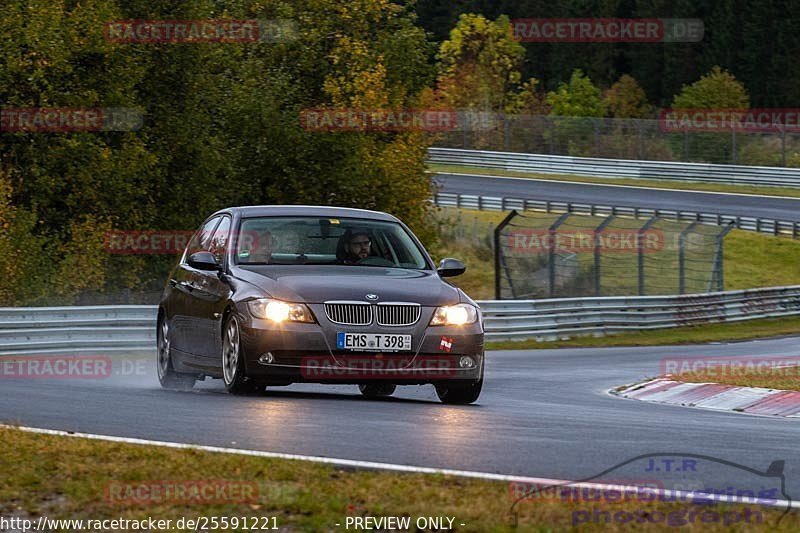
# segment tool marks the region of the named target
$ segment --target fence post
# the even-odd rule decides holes
[[[638,156],[640,160],[645,159],[644,150],[643,127],[643,122],[639,119],[633,119],[636,120],[638,137]]]
[[[502,259],[500,242],[501,232],[510,222],[518,214],[516,210],[512,210],[494,230],[494,252],[495,274],[495,299],[500,300],[502,299],[501,288],[501,276],[500,272],[501,266],[505,267],[504,261]],[[506,271],[506,275],[509,279],[509,283],[512,293],[512,297],[515,296],[513,286],[510,277]]]
[[[783,167],[787,167],[786,154],[786,132],[785,128],[781,128],[781,144],[782,152],[781,163]]]
[[[683,160],[685,161],[689,161],[688,156],[688,130],[684,130],[683,141]]]
[[[639,295],[645,295],[644,278],[644,257],[643,248],[644,232],[648,230],[658,219],[659,217],[653,215],[637,232],[637,242],[638,282],[638,289]]]
[[[568,212],[563,214],[550,226],[548,235],[549,239],[548,246],[548,260],[549,296],[553,297],[555,293],[555,232],[560,225],[572,214]]]
[[[506,152],[510,151],[510,128],[508,118],[504,112],[503,117],[503,129],[504,149]]]
[[[679,234],[679,294],[685,294],[685,240],[687,235],[695,228],[698,222],[694,221]]]
[[[737,164],[737,144],[736,131],[735,127],[732,123],[731,125],[732,135],[732,164]]]
[[[592,120],[593,124],[593,132],[594,152],[594,156],[598,158],[602,156],[600,155],[599,142],[599,131],[598,122],[599,118],[594,118],[590,120]]]
[[[725,229],[718,234],[716,238],[716,248],[711,285],[713,285],[713,280],[716,279],[716,291],[724,291],[724,280],[723,257],[723,241],[725,237],[734,227],[733,223],[730,223]]]
[[[601,259],[600,250],[601,246],[600,235],[609,224],[616,218],[615,215],[609,215],[594,231],[594,261],[595,271],[594,275],[595,279],[595,295],[599,297],[601,294]]]

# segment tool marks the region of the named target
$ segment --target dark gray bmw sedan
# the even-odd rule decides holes
[[[158,377],[165,388],[191,388],[199,378],[222,378],[228,391],[237,394],[261,392],[268,386],[280,386],[298,382],[357,384],[366,397],[390,396],[398,385],[434,384],[438,396],[444,403],[467,404],[479,399],[484,375],[484,335],[482,315],[475,301],[441,278],[462,274],[466,267],[456,259],[443,259],[437,269],[416,236],[400,220],[386,213],[356,209],[306,206],[250,206],[225,209],[211,215],[194,235],[168,280],[158,313]]]

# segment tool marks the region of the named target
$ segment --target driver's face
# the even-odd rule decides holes
[[[371,242],[368,236],[364,235],[356,235],[350,240],[349,245],[351,255],[360,259],[366,259],[369,255]]]

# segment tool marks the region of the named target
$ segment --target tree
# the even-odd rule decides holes
[[[442,98],[447,104],[459,109],[479,109],[487,111],[504,111],[513,98],[521,79],[520,69],[525,50],[520,43],[514,40],[510,20],[505,16],[499,17],[493,22],[480,15],[462,13],[457,24],[450,33],[450,38],[441,44],[437,57],[440,62],[437,87]]]
[[[518,93],[516,93],[507,108],[508,112],[516,114],[541,115],[545,115],[550,113],[551,109],[546,100],[546,95],[539,87],[539,80],[532,78],[523,84]]]
[[[711,71],[692,84],[683,86],[679,94],[674,97],[672,107],[676,109],[749,109],[749,95],[744,85],[740,82],[728,71],[715,66]]]
[[[551,114],[559,116],[586,117],[604,117],[606,108],[601,96],[601,92],[580,69],[575,69],[572,73],[569,83],[561,83],[556,91],[547,94],[547,103],[552,107]]]
[[[673,109],[749,109],[749,95],[743,84],[727,71],[715,66],[711,71],[692,84],[683,86],[680,92],[673,99]],[[714,133],[695,133],[692,137],[691,148],[693,152],[691,158],[716,163],[727,163],[735,161],[737,157],[735,151],[742,147],[736,144],[732,135],[728,132]],[[676,152],[678,152],[678,144],[684,141],[671,134],[670,138]]]
[[[330,204],[388,210],[407,221],[424,239],[433,237],[428,216],[431,181],[423,170],[428,138],[417,132],[313,132],[301,128],[300,111],[307,108],[413,108],[422,89],[432,84],[436,72],[430,60],[433,52],[422,29],[415,26],[412,8],[386,0],[287,0],[279,3],[244,0],[126,0],[83,0],[79,2],[20,0],[0,4],[0,97],[7,107],[128,107],[142,110],[145,124],[138,131],[61,133],[0,132],[0,166],[10,194],[0,237],[0,254],[38,259],[24,268],[40,279],[59,276],[59,295],[65,303],[87,288],[158,290],[174,257],[110,256],[103,250],[103,234],[108,230],[192,230],[208,213],[231,204],[301,203]],[[123,19],[164,20],[221,19],[290,19],[296,22],[297,37],[279,42],[158,44],[108,42],[103,35],[106,22]],[[21,261],[0,264],[0,300],[22,303],[36,299],[36,283],[16,282]],[[15,284],[28,292],[8,292]]]
[[[609,115],[615,118],[648,118],[652,113],[652,107],[648,102],[644,91],[635,79],[629,75],[625,74],[605,92],[603,99]]]

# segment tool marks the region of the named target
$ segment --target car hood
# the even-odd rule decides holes
[[[296,266],[269,266],[238,266],[235,276],[265,291],[269,296],[286,301],[317,303],[333,300],[367,301],[365,295],[370,293],[378,295],[377,303],[394,301],[413,302],[426,306],[450,305],[459,302],[459,294],[457,289],[441,280],[436,273],[405,269],[380,267],[332,266],[317,267],[308,265]]]

